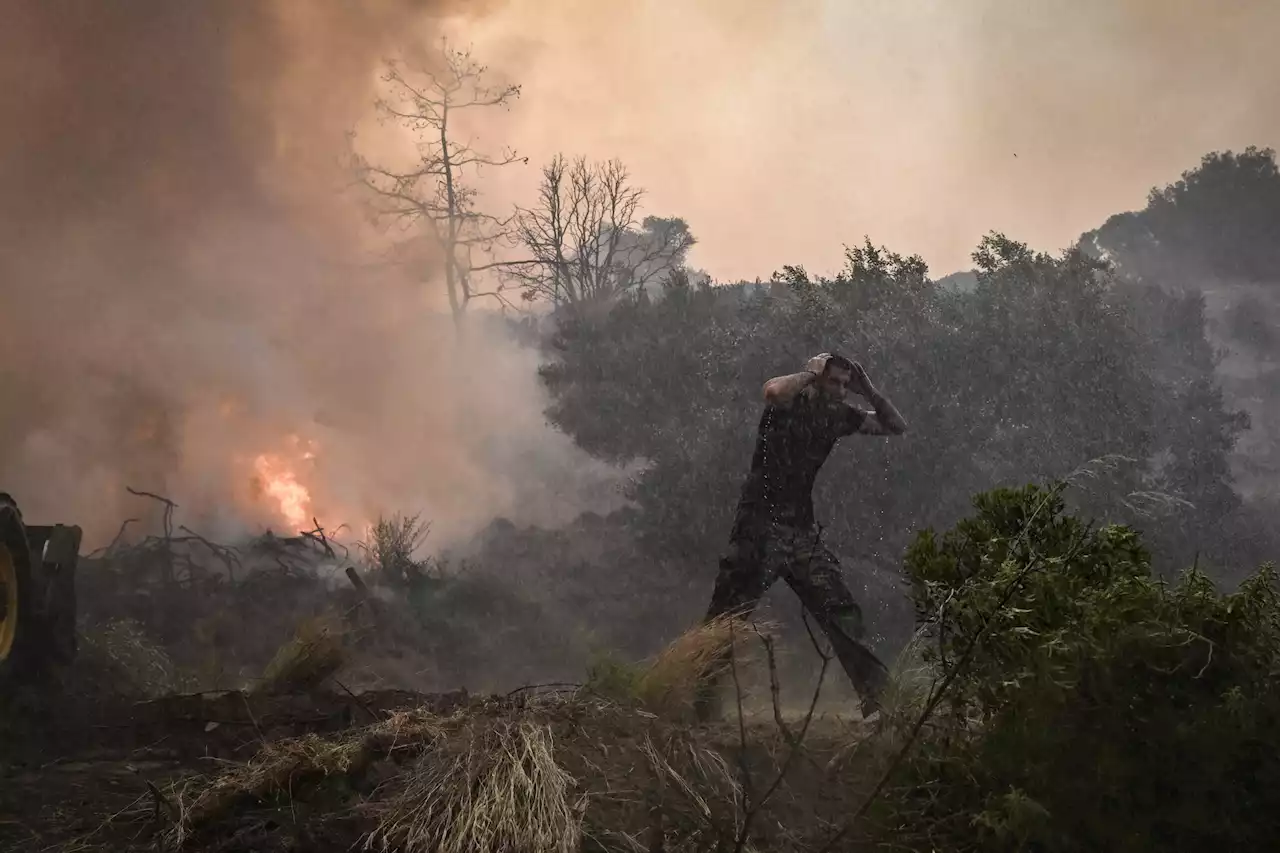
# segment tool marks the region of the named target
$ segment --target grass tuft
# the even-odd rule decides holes
[[[255,692],[275,694],[305,692],[316,688],[340,669],[346,661],[345,632],[339,619],[331,614],[309,618],[300,624],[293,637],[280,648],[266,667],[262,677],[253,688]]]
[[[646,664],[631,664],[608,658],[596,661],[589,673],[584,691],[621,704],[636,705],[651,713],[667,719],[680,719],[691,710],[702,678],[713,679],[724,674],[730,668],[731,652],[741,662],[750,646],[746,641],[754,635],[745,618],[725,615],[693,627],[678,637]]]
[[[884,731],[893,731],[909,728],[923,712],[936,681],[936,670],[925,661],[923,655],[924,645],[928,641],[924,630],[916,632],[899,654],[890,668],[889,682],[881,698],[881,716]]]
[[[555,763],[551,727],[528,720],[488,720],[480,719],[421,756],[409,772],[405,788],[387,804],[375,831],[367,839],[366,847],[410,853],[471,853],[475,851],[522,851],[526,853],[571,853],[580,847],[582,810],[569,803],[575,780]]]
[[[113,619],[106,622],[80,626],[80,649],[77,672],[90,673],[89,678],[98,687],[114,692],[148,697],[159,696],[176,690],[180,685],[178,671],[164,648],[150,637],[137,621],[126,619]]]

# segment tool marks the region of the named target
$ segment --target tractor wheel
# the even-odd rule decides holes
[[[29,548],[20,512],[7,496],[0,496],[0,682],[27,673],[33,660],[37,638]]]

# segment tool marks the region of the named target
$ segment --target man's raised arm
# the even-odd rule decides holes
[[[860,364],[855,364],[850,388],[868,400],[874,408],[874,413],[868,413],[857,430],[859,434],[876,435],[903,435],[907,430],[907,424],[892,402],[874,387],[865,370]]]
[[[798,373],[772,378],[765,383],[763,391],[766,402],[772,405],[786,405],[793,401],[805,388],[810,386],[817,379],[817,374],[806,370]]]
[[[824,353],[810,359],[804,370],[798,373],[776,377],[769,380],[763,386],[764,400],[771,405],[786,406],[806,388],[813,384],[823,372],[830,354]]]

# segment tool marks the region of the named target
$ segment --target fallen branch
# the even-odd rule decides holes
[[[363,597],[367,597],[369,593],[368,588],[359,574],[358,570],[353,566],[348,566],[345,570],[346,575],[354,587]]]
[[[173,512],[179,508],[177,504],[168,498],[152,492],[133,489],[132,487],[126,486],[126,490],[131,494],[137,496],[151,499],[160,502],[165,506],[164,518],[163,525],[164,523],[165,538],[171,538],[172,534],[172,520]]]
[[[153,799],[153,820],[158,823],[162,812],[172,822],[177,823],[180,818],[180,813],[176,806],[158,788],[151,780],[145,780],[145,784]]]
[[[172,546],[173,524],[173,513],[179,507],[176,503],[168,498],[152,492],[138,490],[126,485],[126,490],[131,494],[160,502],[164,506],[163,519],[163,544],[165,579],[166,583],[173,583],[175,579],[174,564]]]
[[[542,683],[523,685],[512,690],[506,694],[506,698],[511,698],[523,693],[532,691],[549,689],[556,690],[572,691],[580,689],[584,686],[580,683],[570,682],[547,682]]]
[[[299,535],[319,545],[330,559],[338,559],[334,546],[343,550],[343,559],[349,559],[350,554],[348,549],[341,543],[331,539],[317,519],[313,517],[314,529],[307,531],[300,531]],[[332,532],[336,533],[349,526],[343,523]]]

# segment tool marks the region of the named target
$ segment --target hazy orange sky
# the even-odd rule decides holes
[[[1044,249],[1059,249],[1113,213],[1142,206],[1149,188],[1171,182],[1209,150],[1280,143],[1280,3],[1182,0],[913,0],[906,2],[719,0],[508,0],[481,17],[454,24],[455,40],[473,44],[478,57],[525,86],[523,97],[506,122],[485,134],[488,142],[509,141],[539,164],[558,151],[622,159],[649,193],[649,211],[685,216],[701,240],[693,259],[719,279],[765,276],[786,262],[829,271],[840,264],[842,244],[870,237],[900,251],[921,253],[939,276],[968,265],[968,256],[984,232],[995,228]],[[534,166],[495,178],[495,196],[524,199],[536,175]]]

